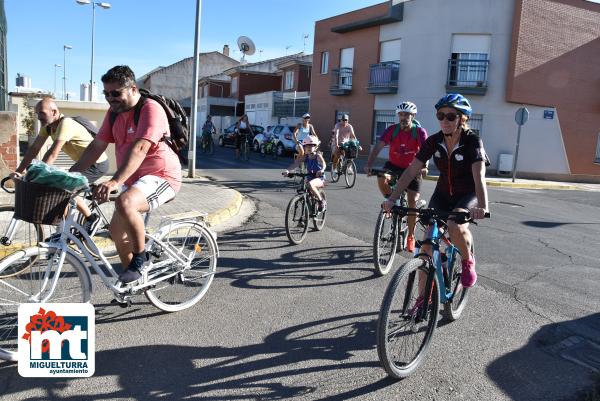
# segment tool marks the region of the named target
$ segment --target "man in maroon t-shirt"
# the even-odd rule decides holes
[[[128,66],[116,66],[109,70],[102,78],[104,89],[103,93],[110,105],[98,134],[78,161],[70,171],[84,171],[110,143],[114,143],[117,162],[117,170],[113,177],[96,188],[94,195],[100,202],[107,201],[111,191],[121,188],[122,191],[115,203],[115,212],[110,224],[110,232],[118,251],[123,266],[128,268],[118,277],[121,282],[130,283],[137,281],[141,276],[141,271],[145,261],[145,227],[141,213],[147,212],[174,198],[181,186],[181,167],[178,157],[162,138],[170,133],[166,114],[161,105],[151,99],[146,99],[141,105],[138,122],[134,118],[135,110],[142,97],[137,88],[133,71]]]
[[[396,177],[400,176],[413,160],[421,145],[427,138],[427,131],[415,123],[414,118],[418,110],[414,103],[406,101],[397,106],[396,112],[399,118],[399,123],[390,126],[384,132],[370,154],[364,171],[370,175],[373,162],[379,153],[385,146],[389,146],[389,159],[383,167]],[[413,179],[407,189],[407,199],[409,207],[414,208],[419,197],[421,177]],[[415,242],[414,231],[417,218],[413,215],[408,215],[408,233],[406,249],[410,252],[414,252]],[[396,180],[390,175],[383,177],[378,177],[378,185],[381,192],[386,198],[392,193],[391,182]],[[422,174],[426,174],[428,168],[424,167]]]

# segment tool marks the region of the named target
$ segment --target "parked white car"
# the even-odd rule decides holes
[[[282,156],[286,153],[294,153],[296,144],[293,139],[293,133],[296,127],[291,125],[274,125],[267,133],[275,136],[277,153],[278,156]],[[260,147],[265,138],[264,133],[263,134],[259,134],[254,137],[253,145],[253,149],[258,152],[260,149]]]

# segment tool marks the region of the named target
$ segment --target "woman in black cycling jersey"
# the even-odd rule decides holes
[[[235,155],[236,159],[239,159],[240,155],[241,142],[247,138],[245,137],[252,134],[252,128],[249,122],[248,117],[245,113],[236,123],[236,142]]]
[[[472,109],[468,100],[460,94],[447,94],[436,103],[436,117],[439,121],[441,130],[426,140],[413,161],[400,178],[394,192],[382,206],[387,212],[391,209],[395,201],[432,156],[440,174],[435,190],[430,200],[429,207],[445,211],[469,211],[473,219],[482,219],[488,209],[488,199],[485,178],[485,172],[487,157],[480,137],[468,128],[467,122],[472,113]],[[471,251],[472,237],[468,223],[459,224],[449,220],[448,225],[451,238],[463,256],[461,282],[464,287],[471,287],[476,283],[475,259]]]

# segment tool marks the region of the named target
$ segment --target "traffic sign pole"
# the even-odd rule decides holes
[[[520,107],[515,114],[515,120],[518,125],[518,130],[516,147],[514,161],[513,159],[512,177],[512,181],[514,184],[516,175],[516,170],[520,140],[522,126],[527,122],[529,114],[528,109],[524,107]]]

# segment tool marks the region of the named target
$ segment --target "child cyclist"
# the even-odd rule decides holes
[[[302,142],[304,154],[296,159],[288,169],[283,171],[282,175],[286,176],[289,174],[289,170],[292,170],[302,163],[306,166],[307,177],[309,189],[312,194],[319,202],[319,209],[322,211],[326,209],[326,200],[322,198],[319,189],[324,187],[324,173],[326,166],[326,164],[321,152],[316,151],[320,142],[316,136],[310,135],[305,137]]]

